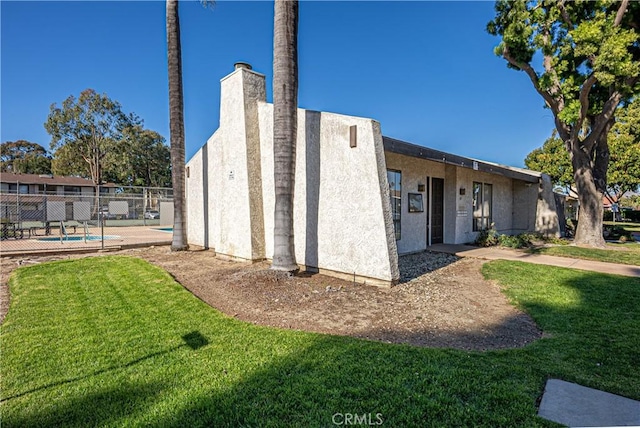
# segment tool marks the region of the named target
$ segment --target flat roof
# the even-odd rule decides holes
[[[383,142],[384,150],[392,153],[424,159],[432,161],[480,171],[532,183],[538,183],[542,174],[540,172],[498,164],[490,162],[461,156],[410,143],[389,137],[383,136]]]
[[[65,176],[57,176],[46,174],[26,174],[6,172],[2,172],[0,175],[0,182],[5,183],[39,184],[61,185],[91,187],[95,187],[92,180],[79,177]],[[118,187],[113,183],[105,183],[100,186],[107,187]]]

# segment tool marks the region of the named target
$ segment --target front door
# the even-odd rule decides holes
[[[432,178],[431,205],[431,244],[443,243],[444,237],[444,179],[438,178]]]

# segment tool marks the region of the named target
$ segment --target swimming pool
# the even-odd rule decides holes
[[[157,228],[153,229],[156,230],[164,232],[172,233],[173,231],[173,227],[165,227],[161,228]]]
[[[83,236],[66,236],[62,238],[63,242],[67,241],[71,242],[84,241],[85,237]],[[45,238],[38,238],[37,241],[50,242],[55,242],[60,241],[60,237],[47,237]],[[91,235],[86,237],[87,241],[101,241],[103,237],[99,236],[93,236]],[[119,239],[121,236],[113,235],[105,235],[104,238],[106,240]]]

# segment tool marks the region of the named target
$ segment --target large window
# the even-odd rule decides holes
[[[28,194],[29,192],[29,185],[25,184],[17,184],[9,183],[8,186],[8,192],[11,193]]]
[[[488,229],[491,225],[492,221],[492,184],[473,182],[473,231],[479,231]]]
[[[400,240],[401,236],[401,209],[402,205],[401,196],[401,171],[387,170],[387,176],[390,189],[390,199],[396,240]]]
[[[78,186],[64,186],[63,189],[65,195],[77,195],[81,194],[81,188]]]

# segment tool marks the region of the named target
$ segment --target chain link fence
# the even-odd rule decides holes
[[[88,191],[84,189],[77,192],[42,192],[36,193],[0,192],[0,256],[36,252],[57,251],[69,249],[102,249],[125,246],[166,244],[171,242],[173,219],[173,189],[165,188],[121,187],[117,188],[111,187]]]

